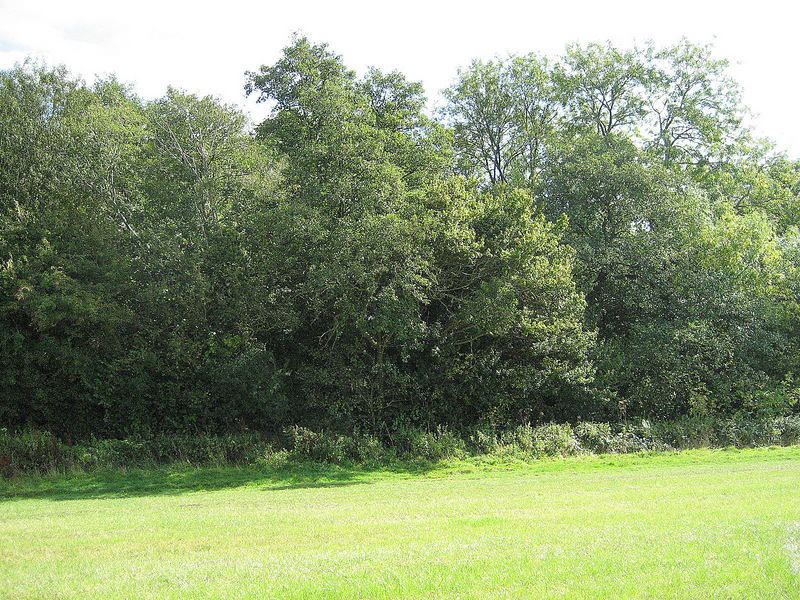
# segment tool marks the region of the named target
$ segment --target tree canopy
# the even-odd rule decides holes
[[[474,61],[458,72],[436,117],[427,114],[423,85],[374,67],[360,77],[326,46],[296,36],[275,63],[245,74],[245,92],[270,105],[271,115],[251,129],[246,114],[217,100],[170,88],[162,98],[146,101],[113,77],[86,84],[66,71],[29,61],[0,74],[0,396],[0,426],[46,428],[66,437],[256,429],[272,433],[294,424],[391,434],[406,427],[501,425],[548,420],[656,418],[781,414],[800,410],[800,269],[800,162],[780,155],[742,126],[746,112],[723,60],[685,40],[673,47],[618,49],[609,44],[572,45],[556,59],[533,54]]]

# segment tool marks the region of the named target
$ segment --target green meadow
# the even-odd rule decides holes
[[[679,453],[589,456],[490,465],[480,459],[392,470],[375,471],[306,466],[274,471],[251,468],[58,475],[0,481],[0,597],[5,599],[168,598],[262,599],[479,598],[779,599],[800,597],[800,446],[748,450],[698,450]]]

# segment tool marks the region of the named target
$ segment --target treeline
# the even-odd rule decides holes
[[[668,49],[573,45],[555,62],[533,54],[470,64],[445,93],[447,103],[435,117],[426,115],[424,89],[399,73],[373,69],[360,79],[327,47],[296,37],[277,63],[246,74],[246,92],[272,105],[272,115],[254,128],[237,108],[172,89],[161,99],[146,102],[113,77],[84,84],[65,70],[28,62],[0,75],[0,427],[45,429],[65,438],[142,436],[160,433],[279,431],[291,426],[389,435],[413,427],[512,427],[529,422],[691,418],[772,417],[800,412],[800,233],[800,163],[774,153],[741,124],[747,112],[721,61],[687,41]]]

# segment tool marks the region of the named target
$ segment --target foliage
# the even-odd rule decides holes
[[[476,60],[465,70],[459,70],[457,83],[445,90],[444,95],[449,102],[443,113],[454,129],[454,145],[459,161],[459,170],[466,174],[477,174],[487,178],[490,185],[514,183],[523,185],[535,179],[544,157],[544,144],[552,129],[557,111],[547,60],[531,54],[526,56],[485,62]]]
[[[291,434],[291,454],[335,461],[382,457],[385,439],[432,459],[465,451],[456,431],[471,432],[474,446],[531,454],[570,453],[582,447],[623,450],[658,447],[646,430],[601,431],[581,424],[572,434],[548,422],[706,419],[745,422],[792,416],[798,411],[800,360],[798,165],[743,128],[746,111],[725,61],[685,40],[670,48],[572,45],[556,61],[533,54],[473,62],[459,73],[436,120],[427,115],[424,89],[401,74],[372,68],[360,79],[328,46],[297,35],[275,63],[246,74],[245,91],[273,108],[268,118],[253,127],[236,107],[171,88],[162,98],[145,101],[112,76],[87,85],[66,71],[29,61],[0,75],[0,427],[51,432],[58,443],[93,439],[152,439],[158,435]],[[733,427],[701,431],[735,446],[772,435]],[[142,448],[112,443],[100,453],[122,463]],[[187,460],[235,452],[224,445],[187,450]]]
[[[773,446],[792,446],[800,443],[800,415],[765,419],[724,419],[705,417],[688,417],[677,420],[616,424],[600,422],[521,424],[499,431],[477,428],[465,435],[443,426],[431,430],[399,424],[383,438],[363,431],[344,433],[294,425],[269,438],[257,433],[205,434],[162,434],[146,437],[92,439],[76,444],[66,444],[50,433],[32,430],[17,434],[0,431],[0,478],[62,474],[110,472],[123,473],[136,470],[247,467],[274,469],[289,467],[313,469],[327,464],[348,468],[412,468],[422,463],[504,460],[529,462],[549,457],[679,451],[703,448],[755,448]]]

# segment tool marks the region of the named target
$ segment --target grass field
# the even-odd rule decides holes
[[[381,472],[304,469],[266,474],[253,469],[60,476],[0,482],[0,597],[56,599],[119,598],[350,598],[606,598],[765,599],[800,598],[800,446],[740,451],[693,451],[676,454],[581,457],[528,464],[486,465],[477,460],[409,472]]]

